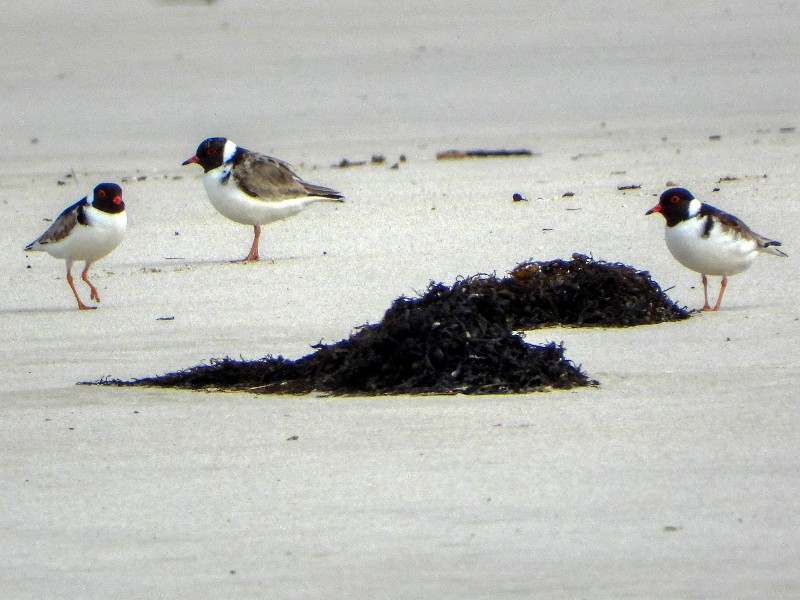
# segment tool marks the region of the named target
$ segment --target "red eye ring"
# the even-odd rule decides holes
[[[676,195],[670,197],[670,202],[672,203],[676,203],[680,202],[680,198]]]
[[[212,147],[208,149],[207,154],[211,156],[215,155],[217,153],[217,149],[213,147]]]
[[[102,190],[98,190],[98,197],[101,198],[105,198],[106,194],[104,190],[100,189]]]

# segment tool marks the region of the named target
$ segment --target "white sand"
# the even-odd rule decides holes
[[[800,472],[797,399],[800,330],[797,270],[800,136],[798,6],[782,3],[649,3],[623,9],[614,1],[567,9],[560,3],[411,2],[398,5],[334,2],[255,7],[245,2],[129,2],[122,8],[93,3],[12,3],[0,23],[0,76],[5,97],[0,118],[0,209],[3,219],[0,312],[1,365],[0,598],[658,598],[796,598],[800,593]],[[394,297],[477,272],[505,273],[521,260],[565,258],[577,251],[645,269],[682,305],[702,305],[699,276],[675,264],[662,241],[663,218],[645,215],[669,180],[744,218],[756,231],[783,241],[789,260],[765,257],[730,283],[722,311],[675,324],[620,330],[540,330],[526,335],[531,342],[565,341],[567,355],[602,383],[598,388],[527,395],[478,397],[303,398],[76,387],[77,381],[154,375],[222,356],[304,355],[313,343],[338,341],[364,322],[377,322]],[[227,264],[247,253],[251,232],[218,216],[205,197],[198,168],[179,167],[206,135],[227,135],[245,147],[270,152],[297,165],[305,178],[344,191],[347,204],[314,206],[298,217],[266,228],[259,265]],[[20,251],[65,207],[104,179],[122,180],[131,224],[124,245],[92,269],[103,300],[98,311],[78,312],[63,276],[63,261]],[[438,149],[524,147],[543,153],[533,158],[436,162]],[[387,165],[331,169],[341,158],[367,159],[385,153]],[[623,193],[616,186],[636,183],[642,189]],[[401,152],[410,160],[390,171]],[[531,201],[511,203],[515,191]]]

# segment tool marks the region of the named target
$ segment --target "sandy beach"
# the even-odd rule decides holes
[[[0,214],[3,218],[0,312],[0,499],[5,509],[0,517],[0,598],[190,598],[796,598],[800,593],[800,413],[796,410],[800,363],[798,159],[800,155],[799,7],[784,3],[652,2],[622,8],[616,3],[506,2],[294,3],[135,1],[116,6],[96,0],[67,6],[50,0],[33,5],[13,2],[0,22],[0,68],[5,110],[0,113]],[[505,274],[521,261],[566,258],[577,252],[646,270],[681,306],[702,307],[700,276],[677,263],[665,248],[662,217],[643,214],[672,183],[741,218],[757,232],[781,241],[789,259],[762,256],[747,273],[731,277],[722,310],[675,323],[624,329],[548,328],[524,333],[530,343],[557,342],[600,386],[535,394],[479,396],[301,397],[89,387],[77,382],[158,375],[223,357],[304,356],[316,342],[338,342],[364,323],[377,323],[393,299],[476,273]],[[230,264],[248,251],[253,229],[225,220],[207,201],[200,168],[179,166],[211,134],[293,163],[303,178],[344,192],[346,203],[313,206],[298,216],[266,227],[259,264]],[[22,251],[59,212],[106,179],[122,184],[130,223],[123,245],[91,269],[103,300],[96,311],[77,311],[59,259]],[[528,148],[533,157],[436,161],[439,150]],[[338,169],[343,158],[368,164]]]

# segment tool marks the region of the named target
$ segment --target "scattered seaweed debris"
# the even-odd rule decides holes
[[[351,160],[345,157],[339,163],[332,165],[332,168],[340,168],[342,169],[352,167],[363,166],[367,164],[367,160]],[[375,165],[380,165],[386,163],[386,157],[381,154],[373,154],[370,159],[369,163]],[[402,161],[404,161],[404,156]]]
[[[740,178],[736,176],[723,176],[718,179],[716,183],[727,183],[731,182],[738,181]]]
[[[356,161],[352,161],[344,157],[338,164],[332,165],[332,168],[343,168],[341,169],[358,166],[362,166],[366,165],[366,160]]]
[[[723,176],[719,178],[716,182],[717,184],[728,183],[734,182],[742,180],[759,180],[768,178],[768,174],[761,175],[745,175],[740,177],[738,176]]]
[[[542,346],[530,345],[512,331],[554,325],[628,326],[687,318],[688,313],[672,304],[648,274],[625,265],[595,261],[579,254],[570,261],[528,262],[517,266],[506,279],[480,274],[459,281],[450,287],[434,282],[420,298],[396,298],[379,324],[362,326],[348,338],[332,345],[314,345],[315,352],[295,361],[269,356],[253,362],[214,358],[208,364],[161,376],[127,381],[104,379],[96,384],[125,386],[129,385],[239,391],[274,394],[303,394],[317,391],[338,395],[522,393],[597,384],[566,358],[562,346],[552,343]]]
[[[516,156],[534,156],[534,153],[528,149],[509,149],[487,150],[483,149],[467,150],[453,150],[439,151],[436,155],[436,160],[449,160],[469,158],[503,157]]]

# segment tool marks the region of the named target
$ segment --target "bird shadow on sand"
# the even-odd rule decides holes
[[[53,306],[47,307],[26,307],[16,308],[0,309],[0,315],[29,314],[50,314],[54,315],[58,314],[79,313],[89,314],[95,312],[94,310],[78,310],[74,304],[70,306],[65,306],[67,305],[57,307]]]
[[[235,268],[257,268],[261,266],[266,267],[288,263],[293,263],[310,260],[313,256],[306,255],[285,256],[262,258],[258,261],[244,262],[233,259],[201,259],[167,258],[160,260],[150,261],[145,264],[139,263],[117,264],[118,271],[109,268],[106,274],[156,274],[162,272],[173,272],[206,268],[215,268],[227,266]]]

